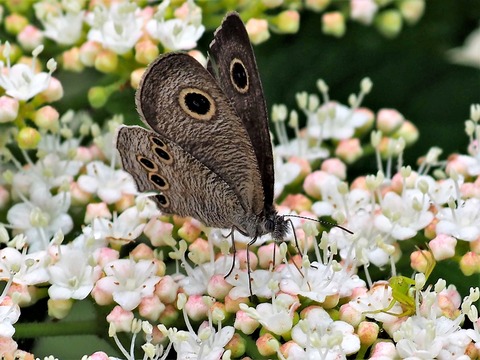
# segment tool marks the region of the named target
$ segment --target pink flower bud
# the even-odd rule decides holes
[[[80,60],[85,66],[89,66],[90,67],[94,65],[96,56],[99,54],[102,49],[102,47],[100,44],[93,41],[86,41],[80,48],[80,52],[79,56]]]
[[[346,303],[340,307],[339,314],[339,319],[346,322],[355,327],[361,322],[363,317],[362,313],[358,311],[348,303]]]
[[[218,300],[223,300],[228,294],[232,287],[225,279],[223,275],[220,274],[216,274],[211,277],[208,283],[207,288],[207,293],[211,296]]]
[[[154,254],[153,250],[147,245],[142,243],[138,244],[132,251],[131,250],[129,256],[136,261],[141,260],[153,260],[154,258]]]
[[[324,10],[331,2],[331,0],[305,0],[305,4],[306,8],[310,9],[316,12],[319,12]]]
[[[328,177],[328,174],[323,171],[314,171],[305,178],[303,185],[304,191],[305,189],[306,194],[314,198],[315,199],[320,199],[321,197],[320,185],[324,178]]]
[[[130,332],[132,322],[134,318],[133,312],[125,310],[120,306],[116,305],[106,318],[107,321],[115,325],[117,332],[121,332],[122,331],[126,332]]]
[[[298,32],[300,21],[300,15],[297,11],[293,10],[285,10],[276,17],[273,22],[277,26],[277,30],[281,33],[289,34],[293,34]]]
[[[81,61],[80,56],[80,50],[78,47],[74,47],[70,49],[63,52],[62,56],[63,64],[63,69],[75,72],[80,72],[84,69],[84,65]]]
[[[135,59],[138,63],[146,65],[153,61],[159,54],[159,50],[157,46],[149,39],[145,39],[136,43],[135,48]]]
[[[109,360],[110,358],[105,352],[101,351],[94,353],[87,358],[90,360]]]
[[[144,229],[145,235],[149,238],[151,243],[154,247],[158,247],[167,245],[171,242],[172,238],[172,233],[174,225],[168,222],[161,221],[156,218],[152,218],[146,225]]]
[[[351,8],[350,15],[351,19],[357,20],[359,22],[366,25],[370,25],[371,24],[376,13],[378,8],[378,6],[374,0],[351,0],[350,3]]]
[[[50,103],[58,100],[62,98],[64,93],[63,91],[63,87],[59,80],[51,76],[49,84],[46,90],[45,90],[38,95],[42,100],[42,101]]]
[[[28,26],[29,22],[28,18],[24,16],[14,12],[15,11],[9,10],[12,12],[10,15],[6,16],[4,20],[5,24],[5,30],[9,33],[15,35],[19,34],[24,28]]]
[[[157,322],[161,314],[165,310],[165,306],[160,300],[157,296],[152,296],[148,297],[144,297],[141,301],[138,309],[141,316],[153,322]]]
[[[373,346],[371,354],[369,359],[375,359],[379,360],[388,359],[393,359],[398,358],[398,355],[394,344],[390,341],[379,341]]]
[[[273,335],[269,333],[266,333],[262,335],[257,339],[256,344],[258,350],[261,355],[265,357],[269,357],[275,355],[280,347],[280,343],[279,342]]]
[[[249,264],[247,264],[247,254],[246,250],[241,249],[243,250],[237,250],[235,256],[236,256],[236,260],[240,265],[240,269],[246,270],[247,269],[247,265],[249,265],[251,270],[255,270],[257,268],[258,264],[258,259],[257,255],[253,252],[249,250]]]
[[[95,285],[91,292],[91,295],[97,304],[102,306],[111,304],[113,303],[113,299],[112,292],[110,291],[106,291],[99,287],[99,286]]]
[[[432,264],[434,262],[433,255],[430,251],[424,250],[418,250],[413,252],[412,252],[410,256],[410,264],[412,268],[413,269],[418,272],[425,273]]]
[[[18,146],[22,149],[26,150],[31,149],[35,149],[40,141],[41,140],[41,136],[39,132],[35,129],[31,127],[23,127],[18,133],[16,138],[18,143]]]
[[[270,35],[268,27],[268,21],[264,19],[260,19],[250,18],[247,22],[245,26],[251,42],[256,45],[264,42],[269,39]]]
[[[184,222],[180,229],[177,232],[180,237],[190,243],[192,242],[200,236],[201,232],[201,224],[197,221],[193,219],[188,219],[188,220]]]
[[[156,284],[154,294],[159,297],[160,300],[165,304],[172,304],[176,300],[179,286],[170,275],[164,275],[160,281]]]
[[[146,69],[147,68],[139,68],[135,70],[130,74],[130,84],[133,89],[138,89],[141,79]]]
[[[460,269],[464,275],[469,276],[480,272],[480,255],[476,254],[475,253],[470,251],[463,255],[460,261]]]
[[[224,300],[226,308],[226,310],[230,313],[236,313],[240,311],[239,304],[243,303],[250,304],[248,297],[241,297],[234,299],[231,298],[230,295],[227,295]]]
[[[119,259],[119,252],[116,250],[107,247],[103,247],[95,250],[93,256],[96,264],[101,267],[103,268],[104,266],[112,261]]]
[[[242,357],[244,354],[246,350],[246,341],[240,334],[236,333],[235,333],[232,338],[225,346],[225,350],[230,350],[231,352],[230,356],[234,359],[238,359]]]
[[[379,331],[379,327],[376,323],[368,321],[362,321],[358,326],[357,330],[357,334],[359,338],[362,345],[363,346],[369,346],[373,344],[378,338]]]
[[[92,198],[92,194],[84,191],[80,188],[76,182],[72,182],[71,184],[70,182],[70,192],[72,201],[72,205],[85,205],[90,202]]]
[[[434,256],[435,260],[439,261],[453,257],[455,254],[455,249],[457,242],[457,240],[451,236],[444,234],[438,234],[434,239],[429,242],[429,246]]]
[[[98,71],[105,73],[111,73],[117,70],[118,64],[118,55],[114,52],[110,50],[104,49],[98,53],[95,59],[94,66]]]
[[[53,107],[49,105],[47,105],[40,108],[35,112],[34,117],[34,121],[36,125],[40,128],[48,130],[54,132],[58,131],[59,127],[59,114],[57,110]]]
[[[257,320],[253,319],[249,316],[244,311],[240,310],[235,313],[235,321],[233,325],[235,329],[239,330],[245,334],[246,335],[251,335],[260,325],[260,324]]]
[[[195,257],[195,262],[198,264],[202,264],[210,260],[210,256],[209,245],[207,240],[200,238],[198,238],[190,244],[188,248],[189,248],[190,253],[193,253]]]
[[[84,221],[86,224],[91,223],[92,220],[96,218],[102,218],[111,219],[112,215],[106,203],[102,202],[98,203],[89,203],[86,208],[86,211]]]
[[[48,315],[56,319],[63,319],[69,314],[74,302],[73,303],[73,299],[49,299],[47,303],[48,307]]]
[[[34,49],[43,43],[44,38],[42,32],[36,27],[32,25],[26,25],[17,36],[18,43],[26,50],[30,51]]]
[[[480,238],[474,241],[469,242],[470,248],[470,250],[477,254],[480,254]],[[1,190],[0,193],[1,195]],[[0,202],[1,204],[1,200]]]
[[[392,38],[398,35],[401,30],[403,25],[402,22],[402,18],[400,12],[392,9],[393,10],[386,10],[382,12],[377,15],[375,23],[379,31],[385,36],[389,38]]]
[[[166,305],[165,309],[160,316],[159,320],[158,322],[163,324],[167,327],[172,326],[177,323],[179,316],[180,318],[180,314],[179,310],[177,310],[173,304],[170,304]]]
[[[312,203],[310,199],[304,195],[302,194],[289,194],[283,201],[281,205],[289,208],[297,212],[308,211],[311,209]]]
[[[203,297],[199,295],[190,295],[185,305],[185,310],[187,313],[189,318],[194,321],[198,321],[203,320],[207,318],[208,311],[209,309],[203,300]]]
[[[465,156],[456,154],[453,154],[448,157],[446,166],[445,171],[448,175],[452,170],[454,171],[458,174],[464,176],[462,177],[468,178],[470,177],[469,172],[470,167],[469,158]]]
[[[9,97],[10,96],[1,96],[0,99],[0,123],[4,123],[13,121],[17,118],[18,114],[19,106],[19,102],[17,99]]]
[[[380,109],[377,115],[377,129],[381,131],[386,135],[390,135],[396,132],[401,126],[405,120],[402,114],[400,114],[397,110],[393,109]]]
[[[340,140],[335,150],[335,155],[348,164],[352,164],[357,160],[363,155],[363,150],[361,146],[359,138],[352,138],[348,139]]]
[[[411,122],[407,120],[405,120],[402,125],[395,134],[395,137],[402,137],[405,141],[407,146],[414,144],[418,139],[419,137],[419,131],[417,127]]]
[[[345,180],[346,176],[346,165],[340,160],[336,158],[331,158],[323,161],[321,166],[321,170],[333,175],[337,177],[342,180]]]
[[[346,30],[345,20],[343,14],[339,12],[335,11],[336,12],[332,12],[324,13],[322,17],[322,30],[325,34],[332,35],[336,37],[342,37]]]
[[[273,264],[274,267],[280,264],[282,260],[280,254],[279,247],[273,242],[268,244],[260,246],[258,249],[257,254],[259,260],[259,264],[260,268],[265,269],[269,269],[272,264],[274,256],[275,258],[275,264]]]
[[[399,9],[404,19],[410,24],[415,24],[422,16],[424,12],[425,6],[425,1],[407,0],[409,1],[403,1],[399,3]]]

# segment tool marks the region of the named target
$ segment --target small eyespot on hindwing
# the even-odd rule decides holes
[[[142,155],[137,155],[136,157],[138,162],[148,171],[158,171],[158,168],[156,164],[155,164],[150,160],[145,157],[141,156]]]
[[[158,174],[149,172],[148,175],[149,180],[159,189],[162,190],[166,190],[169,188],[169,184],[168,183],[164,177]]]
[[[163,194],[158,194],[160,195],[156,195],[155,197],[159,204],[163,207],[168,207],[170,203],[167,197]]]
[[[152,152],[158,156],[159,160],[168,165],[171,165],[173,162],[173,158],[171,154],[168,150],[168,148],[166,144],[160,139],[154,136],[150,136],[150,140],[152,144]]]

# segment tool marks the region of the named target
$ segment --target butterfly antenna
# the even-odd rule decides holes
[[[313,219],[308,217],[297,215],[283,215],[286,217],[290,217],[299,218],[303,219],[317,222],[323,225],[332,226],[330,227],[335,227],[339,228],[348,233],[353,235],[354,233],[348,229],[344,227],[337,224],[335,224],[331,222],[319,219]]]

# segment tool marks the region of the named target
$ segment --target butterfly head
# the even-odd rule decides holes
[[[261,222],[260,226],[263,229],[259,229],[262,235],[265,234],[272,234],[275,241],[282,242],[285,238],[289,230],[289,223],[283,216],[279,215],[275,210],[271,209],[266,215],[264,221]]]

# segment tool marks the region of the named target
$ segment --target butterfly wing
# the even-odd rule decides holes
[[[195,217],[208,226],[227,228],[232,226],[232,219],[242,214],[242,208],[234,192],[222,179],[194,157],[172,141],[161,135],[137,126],[123,126],[118,130],[116,145],[121,155],[123,168],[133,176],[140,192],[153,191],[159,193],[153,199],[164,213]]]
[[[241,120],[215,80],[207,70],[192,57],[184,53],[169,53],[158,58],[149,66],[143,77],[136,95],[137,109],[142,118],[153,130],[174,143],[224,181],[235,195],[243,208],[245,214],[260,214],[263,209],[263,200],[262,181],[254,150]],[[178,178],[190,177],[189,169],[185,169],[185,173],[175,173]],[[202,205],[207,206],[215,200],[205,200]],[[192,185],[191,190],[201,191]]]
[[[241,118],[250,138],[260,170],[266,206],[273,204],[274,178],[273,159],[267,112],[262,86],[255,59],[253,50],[244,25],[238,14],[233,12],[227,15],[215,33],[214,39],[210,45],[209,62],[207,68],[217,79],[224,92],[232,102],[235,109]]]

